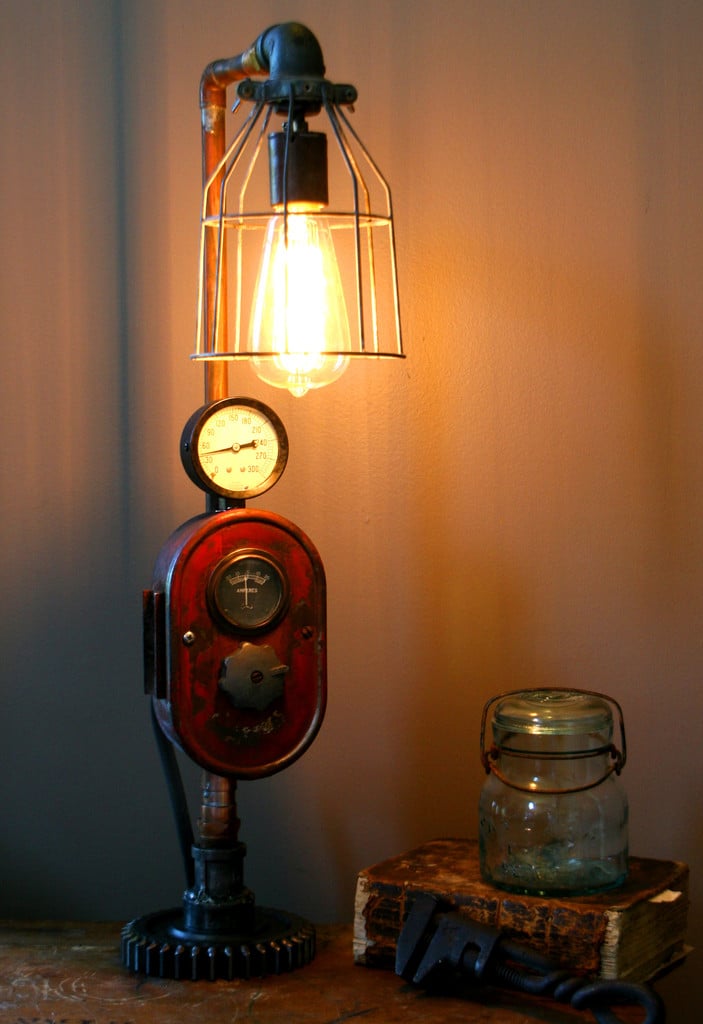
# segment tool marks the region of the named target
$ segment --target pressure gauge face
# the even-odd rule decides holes
[[[270,408],[254,399],[244,398],[227,398],[204,406],[195,412],[186,425],[181,438],[181,459],[189,477],[202,489],[221,496],[237,499],[246,499],[263,493],[276,482],[284,470],[288,456],[288,438],[281,420]]]
[[[245,551],[229,556],[216,568],[210,580],[209,595],[216,611],[229,625],[243,631],[258,630],[273,624],[287,604],[288,590],[283,572],[267,554],[255,551]]]

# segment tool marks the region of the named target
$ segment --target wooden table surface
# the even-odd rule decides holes
[[[313,963],[290,974],[247,981],[168,981],[130,974],[121,965],[119,957],[120,924],[53,922],[0,922],[0,1023],[5,1024],[190,1024],[233,1024],[244,1021],[259,1024],[339,1024],[362,1017],[365,1024],[393,1024],[397,1022],[433,1024],[511,1024],[593,1022],[592,1014],[577,1013],[566,1006],[505,992],[474,990],[469,998],[430,995],[403,982],[394,973],[353,965],[351,926],[322,926],[318,929],[317,954]],[[619,1009],[622,1020],[640,1021],[640,1011],[628,1017]]]

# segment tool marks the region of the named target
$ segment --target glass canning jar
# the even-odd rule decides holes
[[[624,723],[619,703],[593,691],[546,688],[516,691],[492,698],[484,708],[481,726],[481,758],[488,776],[481,792],[479,808],[479,846],[481,874],[486,881],[516,893],[569,896],[594,893],[620,885],[626,879],[628,854],[628,800],[618,778],[626,759]],[[613,707],[617,710],[621,745],[619,751],[613,742]],[[486,750],[485,736],[490,709],[493,744]]]

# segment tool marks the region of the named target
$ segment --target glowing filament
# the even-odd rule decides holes
[[[348,366],[351,345],[348,320],[340,274],[327,218],[301,213],[273,216],[268,225],[256,289],[251,324],[251,348],[256,354],[253,360],[254,368],[261,379],[277,387],[287,387],[296,397],[336,380]]]

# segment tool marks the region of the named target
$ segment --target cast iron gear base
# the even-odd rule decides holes
[[[159,911],[131,921],[122,929],[121,946],[122,962],[130,971],[156,977],[180,980],[209,980],[259,977],[288,972],[310,963],[315,955],[315,927],[298,916],[270,908],[256,907],[254,928],[248,933],[227,935],[199,934],[184,929],[182,907]]]

